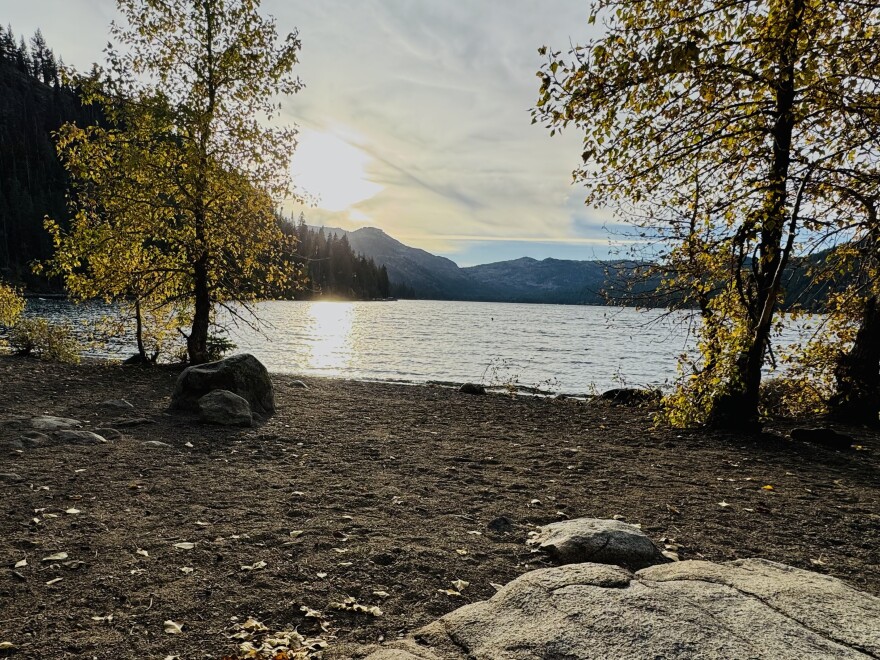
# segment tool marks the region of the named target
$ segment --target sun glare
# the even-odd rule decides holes
[[[365,152],[334,133],[303,129],[299,144],[292,160],[292,173],[294,184],[297,188],[316,198],[318,208],[333,212],[344,211],[356,204],[372,197],[382,190],[382,186],[369,180],[366,173],[366,167],[372,159]]]
[[[310,335],[315,338],[310,347],[309,367],[316,370],[324,370],[336,373],[344,371],[351,361],[351,334],[354,312],[353,303],[333,302],[310,302],[308,322],[311,326]]]

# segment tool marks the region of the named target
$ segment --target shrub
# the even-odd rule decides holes
[[[79,344],[70,326],[65,324],[53,324],[42,318],[27,318],[19,320],[9,331],[9,342],[12,348],[20,355],[33,355],[43,360],[77,364],[80,360]]]
[[[16,289],[0,281],[0,326],[5,326],[9,327],[14,325],[23,311],[25,305],[25,301]]]

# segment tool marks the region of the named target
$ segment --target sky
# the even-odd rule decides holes
[[[308,223],[353,229],[375,225],[404,243],[446,256],[463,266],[528,256],[536,258],[599,259],[610,257],[609,236],[603,227],[613,222],[610,211],[584,206],[584,190],[571,184],[571,170],[579,163],[580,137],[573,131],[552,137],[539,125],[532,125],[529,111],[537,98],[540,45],[561,49],[589,38],[595,28],[587,25],[588,0],[263,0],[261,12],[275,17],[280,34],[298,29],[303,47],[296,71],[306,86],[299,94],[283,99],[282,121],[300,126],[299,145],[291,164],[294,184],[317,199],[311,207],[286,207],[291,214],[305,213]],[[39,26],[49,44],[68,63],[82,70],[102,59],[110,21],[117,17],[115,0],[0,0],[0,19],[11,24],[17,36],[31,34]]]

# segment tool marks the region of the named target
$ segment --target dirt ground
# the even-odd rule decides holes
[[[235,626],[252,616],[273,629],[291,629],[328,638],[332,647],[396,638],[463,604],[491,597],[495,586],[546,564],[523,544],[532,529],[560,518],[622,516],[660,543],[678,545],[681,559],[725,560],[758,556],[835,576],[880,596],[880,443],[875,433],[849,428],[863,450],[837,451],[790,441],[654,428],[650,410],[603,403],[460,393],[449,388],[306,379],[310,389],[298,389],[290,376],[273,376],[279,413],[257,428],[238,430],[201,426],[193,418],[165,412],[178,371],[169,368],[141,369],[94,363],[71,367],[3,356],[0,360],[0,421],[48,413],[83,420],[86,428],[117,427],[125,436],[102,446],[54,445],[18,450],[11,444],[20,434],[0,423],[0,472],[20,475],[0,477],[0,641],[15,644],[15,658],[218,658],[236,651]],[[102,401],[122,398],[149,424],[122,427]],[[381,616],[330,609],[347,597],[382,610]],[[492,531],[488,524],[503,515],[513,523],[509,530]],[[321,632],[307,610],[322,611],[328,631]],[[168,619],[183,626],[180,635],[164,632]],[[68,553],[65,559],[43,560],[57,553]],[[782,435],[786,425],[769,425]]]

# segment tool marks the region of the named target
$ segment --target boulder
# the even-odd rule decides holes
[[[486,394],[486,390],[484,386],[480,384],[470,383],[464,383],[459,387],[459,392],[467,394],[478,395],[482,395]]]
[[[577,564],[529,572],[503,587],[490,600],[466,605],[419,630],[412,637],[391,643],[367,656],[368,660],[434,660],[558,658],[654,659],[679,660],[698,658],[705,660],[755,659],[794,660],[804,658],[863,660],[880,657],[880,599],[851,587],[838,579],[760,559],[749,559],[717,564],[699,560],[650,567],[633,574],[623,568],[599,564]]]
[[[171,409],[198,411],[200,398],[214,390],[227,390],[247,400],[252,412],[262,415],[268,415],[275,411],[274,393],[267,369],[251,354],[240,354],[216,362],[188,367],[178,377],[172,397]]]
[[[228,390],[214,390],[199,399],[198,403],[200,420],[205,423],[229,426],[238,426],[251,427],[253,422],[251,408],[247,400]]]
[[[617,520],[580,518],[552,523],[541,527],[537,535],[528,540],[528,544],[545,553],[558,563],[567,564],[589,562],[622,566],[635,570],[669,561],[646,535],[637,527]]]

